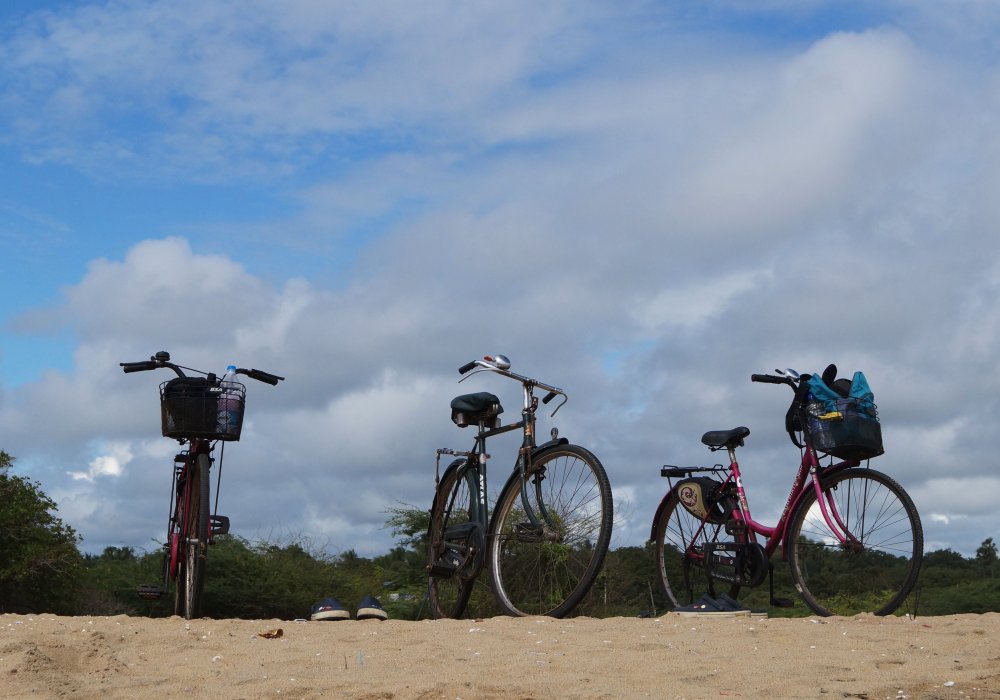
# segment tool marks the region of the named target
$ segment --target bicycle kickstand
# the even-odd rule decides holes
[[[770,605],[774,607],[794,607],[794,601],[788,598],[776,598],[774,592],[774,586],[773,575],[774,569],[773,565],[770,561],[768,564],[769,570],[769,583]]]

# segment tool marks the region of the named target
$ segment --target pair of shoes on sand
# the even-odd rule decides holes
[[[336,621],[352,619],[349,612],[336,598],[328,597],[314,604],[311,611],[311,621]],[[374,619],[379,620],[386,620],[388,615],[381,605],[378,599],[373,596],[369,595],[363,598],[355,615],[356,620]]]
[[[728,595],[724,593],[714,598],[707,595],[702,596],[698,601],[688,605],[676,607],[672,612],[685,617],[703,616],[720,617],[743,617],[766,618],[768,614],[763,610],[751,610]]]

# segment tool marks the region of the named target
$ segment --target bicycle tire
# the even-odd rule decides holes
[[[190,467],[183,487],[188,493],[181,493],[180,502],[186,504],[181,516],[183,523],[181,530],[181,547],[176,591],[175,612],[187,619],[199,618],[201,614],[210,519],[210,456],[201,453]]]
[[[684,508],[671,489],[654,518],[652,530],[655,562],[660,584],[668,600],[675,608],[690,605],[706,595],[715,599],[721,591],[734,598],[738,596],[741,586],[737,584],[711,578],[697,553],[705,551],[705,545],[712,543],[734,543],[736,538],[726,533],[724,526],[708,523],[699,531],[702,521]]]
[[[543,452],[534,458],[529,482],[535,488],[530,497],[531,505],[537,512],[539,500],[549,513],[555,527],[554,531],[543,534],[529,531],[522,505],[520,473],[516,470],[501,492],[490,528],[489,557],[494,594],[503,613],[514,616],[539,615],[563,617],[576,607],[589,591],[599,573],[609,546],[612,527],[613,509],[611,488],[605,471],[598,458],[585,449],[574,445],[562,445]]]
[[[444,556],[446,546],[444,534],[449,528],[474,521],[473,490],[470,485],[471,473],[462,466],[447,472],[438,487],[431,512],[431,524],[429,532],[429,552],[431,565]],[[456,571],[447,576],[429,575],[428,594],[431,612],[435,619],[461,617],[467,606],[475,581],[475,576],[468,576],[463,572]],[[460,542],[447,542],[448,547],[453,547],[452,553],[465,561],[470,557],[475,558],[476,553],[471,551]]]
[[[788,530],[789,560],[793,582],[806,603],[818,616],[853,615],[865,612],[881,616],[893,613],[904,601],[915,585],[922,560],[923,536],[919,515],[909,495],[894,479],[880,472],[864,468],[851,468],[823,480],[822,489],[828,501],[834,503],[843,523],[859,543],[853,548],[842,546],[823,517],[814,490],[808,491],[795,510]]]

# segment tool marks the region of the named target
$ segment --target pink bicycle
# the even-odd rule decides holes
[[[667,596],[674,606],[683,606],[724,593],[735,599],[742,588],[754,588],[769,579],[770,605],[789,607],[793,601],[774,597],[772,556],[778,553],[789,563],[793,584],[811,610],[819,615],[891,614],[901,606],[916,583],[922,559],[923,535],[918,512],[906,491],[891,477],[861,464],[882,453],[881,435],[873,402],[866,404],[846,395],[831,404],[812,399],[808,374],[776,370],[777,375],[752,375],[751,381],[789,385],[796,394],[785,420],[791,438],[801,451],[801,460],[782,513],[774,527],[753,520],[735,452],[751,432],[745,427],[706,432],[701,441],[712,451],[727,451],[730,464],[707,467],[664,466],[660,471],[671,483],[654,516],[651,533],[658,573]],[[822,376],[832,382],[837,370],[832,364]]]

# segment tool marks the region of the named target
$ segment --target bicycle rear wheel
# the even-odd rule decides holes
[[[457,618],[462,616],[468,603],[476,578],[481,570],[485,555],[485,543],[481,525],[475,519],[475,486],[472,473],[463,467],[447,471],[437,490],[432,510],[429,543],[430,557],[429,597],[431,612],[434,618]]]
[[[531,615],[565,616],[584,598],[600,571],[610,542],[613,506],[610,484],[602,465],[592,453],[578,446],[564,445],[544,452],[533,461],[533,472],[526,482],[530,490],[528,501],[536,516],[546,524],[541,528],[532,527],[520,497],[522,484],[518,472],[514,473],[499,497],[490,530],[489,555],[494,590],[498,604],[506,614],[518,616]]]
[[[657,570],[661,585],[670,603],[675,607],[690,605],[706,595],[715,598],[723,592],[734,598],[738,596],[740,588],[739,584],[713,579],[707,570],[705,557],[710,545],[732,544],[736,541],[721,524],[704,523],[684,508],[672,490],[668,494],[653,523],[653,544]]]
[[[175,604],[175,613],[187,619],[200,617],[210,523],[210,456],[201,453],[190,466],[178,500],[182,506],[178,515],[182,520],[178,573]]]
[[[823,481],[823,496],[831,518],[838,517],[851,541],[842,545],[824,517],[814,490],[807,493],[793,515],[788,534],[790,548],[789,559],[793,581],[809,607],[818,615],[853,615],[864,612],[885,615],[892,614],[903,602],[915,584],[922,560],[923,538],[919,515],[910,497],[896,481],[884,474],[870,469],[852,467]]]

